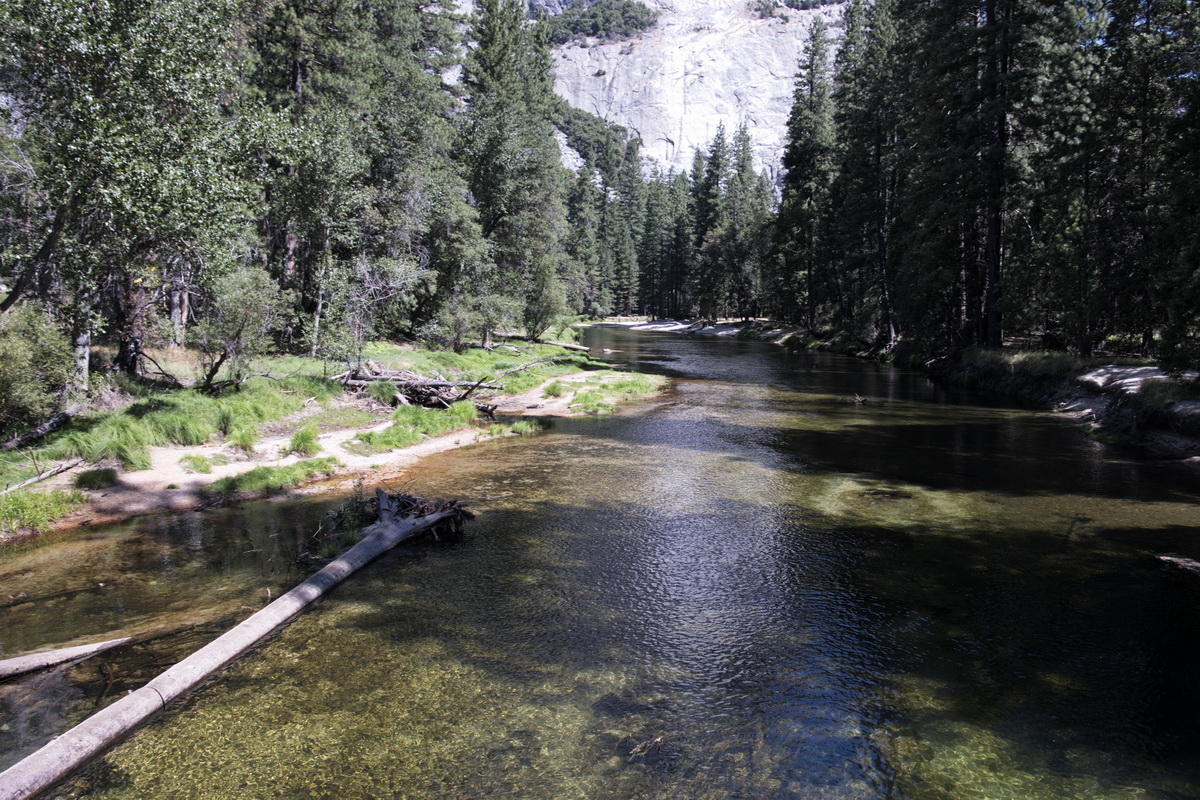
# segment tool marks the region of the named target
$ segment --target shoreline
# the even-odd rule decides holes
[[[318,435],[321,450],[314,457],[335,457],[339,463],[335,470],[279,491],[246,491],[215,497],[204,490],[214,482],[261,467],[285,467],[306,459],[295,455],[278,455],[287,449],[291,437],[287,434],[273,436],[255,444],[255,456],[212,466],[210,473],[189,472],[179,461],[188,457],[209,457],[229,450],[225,442],[191,446],[173,445],[150,447],[151,468],[121,474],[113,487],[87,491],[87,504],[55,521],[42,531],[23,531],[0,537],[0,548],[67,531],[115,523],[158,514],[201,510],[261,500],[288,500],[349,490],[367,474],[384,483],[400,478],[426,456],[481,442],[520,435],[511,432],[489,433],[487,428],[470,425],[388,452],[361,455],[347,452],[341,447],[360,433],[383,430],[393,423],[388,418],[368,426],[343,428]],[[596,386],[588,382],[600,375],[616,381],[628,374],[617,370],[600,373],[584,370],[550,378],[530,390],[499,399],[495,412],[497,425],[504,419],[586,416],[586,412],[575,410],[570,390],[557,397],[544,397],[545,387],[557,381],[569,390],[573,384]],[[78,472],[78,467],[42,482],[41,489],[69,489]],[[631,398],[627,403],[644,403],[653,399],[654,395]]]
[[[1110,445],[1139,450],[1148,458],[1200,464],[1200,400],[1177,400],[1166,403],[1152,403],[1141,391],[1148,381],[1173,381],[1172,377],[1155,366],[1098,365],[1070,378],[1043,375],[1013,367],[988,369],[953,361],[941,361],[927,365],[924,372],[935,380],[959,387],[1014,399],[1043,412],[1065,415],[1080,424],[1088,435]],[[759,320],[715,322],[688,320],[627,321],[597,322],[593,326],[640,331],[745,338],[799,349],[803,346],[853,357],[879,360],[880,353],[814,340],[797,328]],[[1183,380],[1200,380],[1196,371],[1183,375]]]

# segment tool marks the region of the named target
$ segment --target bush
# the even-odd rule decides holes
[[[630,0],[599,0],[589,5],[578,0],[570,8],[549,20],[550,31],[549,37],[552,44],[561,45],[572,40],[593,37],[608,41],[630,38],[639,32],[653,26],[659,14],[641,3]]]
[[[40,423],[57,411],[72,368],[72,353],[67,339],[42,310],[33,305],[23,305],[0,318],[0,434],[14,434]]]

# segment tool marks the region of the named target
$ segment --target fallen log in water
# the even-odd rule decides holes
[[[355,546],[302,583],[209,644],[147,683],[63,734],[0,775],[0,800],[26,800],[60,782],[172,702],[263,641],[360,568],[400,543],[429,532],[436,536],[439,529],[457,532],[472,515],[457,502],[429,501],[402,495],[390,495],[376,489],[380,519],[366,530],[366,536]]]
[[[14,677],[55,665],[86,659],[131,641],[131,637],[122,638],[98,643],[77,646],[19,656],[0,661],[0,680]]]

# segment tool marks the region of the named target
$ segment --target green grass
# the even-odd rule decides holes
[[[244,426],[232,431],[227,437],[228,442],[248,455],[253,453],[254,445],[258,442],[259,434],[257,427]]]
[[[241,492],[255,492],[276,493],[305,482],[316,476],[332,474],[340,464],[334,457],[326,457],[301,461],[288,466],[262,466],[241,474],[220,479],[212,483],[205,491],[212,494],[231,494]]]
[[[45,531],[53,521],[77,509],[86,503],[86,497],[83,492],[75,490],[58,490],[49,492],[21,491],[0,495],[0,533],[14,533],[23,529],[35,532]]]
[[[77,489],[88,490],[96,490],[108,488],[116,485],[118,481],[117,472],[112,468],[102,468],[83,471],[77,475],[74,481],[74,485]]]
[[[397,385],[391,381],[373,381],[367,389],[368,396],[385,405],[393,405],[395,402],[394,398],[397,393]]]
[[[509,432],[509,428],[508,428],[502,424],[497,423],[490,425],[486,428],[480,431],[476,436],[476,440],[484,438],[502,436]]]
[[[288,454],[293,453],[310,458],[322,449],[317,440],[318,432],[316,428],[310,424],[295,432],[289,441]]]
[[[542,430],[542,424],[535,420],[522,420],[512,424],[511,429],[511,433],[519,435],[528,435]]]
[[[657,384],[650,377],[640,374],[633,374],[608,382],[603,385],[605,390],[628,396],[653,394],[657,388]]]
[[[477,411],[471,401],[461,401],[444,410],[431,409],[415,406],[401,406],[392,413],[393,424],[383,431],[360,433],[345,448],[352,452],[362,454],[383,452],[408,446],[420,441],[426,436],[435,436],[465,427],[475,418]]]
[[[609,396],[603,391],[597,387],[575,393],[573,405],[577,405],[586,413],[601,415],[612,413],[615,409],[614,403],[609,400]]]
[[[543,391],[543,396],[547,398],[556,398],[560,397],[564,394],[565,389],[561,381],[555,380],[546,386]]]
[[[188,472],[202,474],[210,474],[212,471],[212,462],[207,458],[203,456],[193,455],[189,455],[181,458],[179,462]]]
[[[319,431],[326,432],[340,429],[369,426],[379,419],[376,414],[357,408],[348,407],[344,408],[332,408],[313,415],[307,418],[307,424],[315,426]]]
[[[278,382],[260,378],[249,381],[238,391],[230,391],[219,397],[213,397],[190,390],[160,393],[138,401],[115,413],[74,421],[44,452],[49,459],[81,457],[93,463],[109,459],[118,460],[127,470],[149,469],[148,447],[169,444],[202,445],[219,432],[228,436],[253,429],[263,422],[285,417],[303,407],[306,400],[312,396],[323,402],[341,393],[341,386],[320,378],[297,376]]]

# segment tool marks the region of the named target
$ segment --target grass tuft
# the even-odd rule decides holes
[[[98,469],[86,470],[77,475],[74,481],[74,485],[77,489],[86,490],[98,490],[112,487],[118,483],[117,471],[112,468],[102,468]]]
[[[536,420],[521,420],[511,425],[511,433],[519,435],[528,435],[542,430],[542,424]]]
[[[314,426],[308,425],[294,433],[290,440],[287,452],[297,454],[307,458],[311,458],[322,449],[317,440],[318,432]]]
[[[207,457],[196,455],[189,455],[181,458],[179,462],[185,470],[191,473],[208,474],[212,473],[212,463]]]

